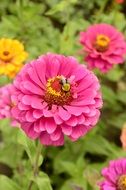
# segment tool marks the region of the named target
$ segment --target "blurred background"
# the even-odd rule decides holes
[[[47,52],[53,52],[62,54],[75,56],[82,64],[86,64],[83,60],[83,55],[80,54],[82,48],[79,43],[79,32],[87,29],[89,25],[96,23],[107,23],[113,25],[126,36],[126,2],[120,3],[114,0],[41,0],[0,0],[0,38],[10,38],[20,40],[24,45],[26,50],[29,54],[27,61],[34,59],[38,56]],[[54,190],[98,190],[97,182],[101,180],[100,170],[109,160],[126,156],[125,147],[122,147],[120,137],[126,124],[126,63],[118,66],[107,74],[102,74],[97,71],[95,71],[101,83],[104,102],[101,118],[96,127],[88,134],[77,142],[73,143],[66,139],[66,144],[62,147],[55,147],[43,148],[44,159],[42,165],[40,166],[41,170],[49,176],[51,181],[43,174],[43,179],[39,179],[33,187],[33,190],[50,190],[50,181]],[[0,177],[1,190],[20,190],[20,188],[27,189],[27,184],[32,172],[32,168],[27,158],[30,158],[32,164],[35,156],[35,143],[19,133],[18,129],[11,127],[9,120],[0,120],[0,173],[2,177]],[[5,76],[0,76],[0,87],[9,82]],[[124,139],[126,140],[126,135]]]

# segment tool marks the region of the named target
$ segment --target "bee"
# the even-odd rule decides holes
[[[63,77],[62,77],[60,82],[62,86],[62,90],[65,92],[69,92],[70,90],[70,84],[68,80],[69,79],[67,79]]]

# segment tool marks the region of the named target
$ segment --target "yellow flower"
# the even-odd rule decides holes
[[[24,51],[24,47],[22,43],[17,40],[8,39],[4,38],[3,38],[1,39],[0,40],[0,75],[6,75],[11,78],[14,78],[17,73],[19,72],[23,65],[23,63],[26,59],[28,55],[28,53]]]

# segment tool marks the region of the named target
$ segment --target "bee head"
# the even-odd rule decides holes
[[[69,79],[67,79],[63,77],[60,82],[61,82],[63,92],[64,91],[65,92],[69,92],[70,90],[70,84],[68,80]]]

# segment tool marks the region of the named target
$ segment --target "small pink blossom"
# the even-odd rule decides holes
[[[121,159],[110,161],[109,166],[103,169],[102,171],[102,175],[104,178],[104,180],[99,184],[100,188],[100,190],[125,190],[126,188],[126,158],[121,158]]]
[[[83,136],[95,126],[98,121],[100,114],[99,110],[102,105],[102,101],[100,91],[100,85],[98,80],[96,76],[84,66],[78,63],[74,57],[67,57],[60,55],[48,53],[29,63],[25,65],[23,69],[16,78],[14,82],[15,92],[12,98],[16,104],[16,105],[12,110],[14,118],[18,120],[19,123],[21,123],[21,127],[30,138],[34,139],[39,138],[42,144],[47,145],[59,146],[64,144],[64,135],[68,136],[72,141],[75,141],[82,136]]]
[[[12,104],[11,99],[12,85],[10,84],[5,86],[4,86],[0,88],[0,119],[6,118],[10,118],[11,116],[11,108]]]
[[[126,53],[126,43],[122,34],[118,31],[113,26],[106,24],[96,24],[91,26],[86,30],[88,31],[82,32],[80,34],[80,42],[84,47],[84,52],[86,52],[86,56],[85,60],[86,60],[90,69],[97,68],[102,72],[106,72],[111,69],[114,65],[123,63],[124,61],[124,56]]]
[[[13,104],[12,99],[11,101],[11,96],[13,92],[13,85],[11,84],[9,84],[0,88],[0,119],[2,119],[7,118],[12,119],[12,117],[11,110],[14,105]],[[17,122],[13,120],[11,124],[14,126],[18,125],[17,124]]]

